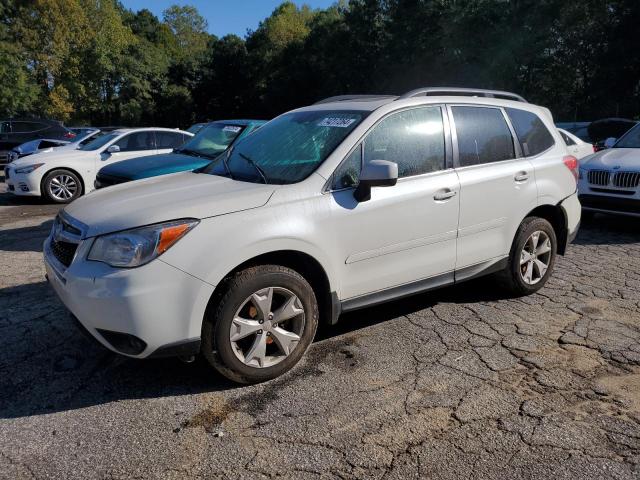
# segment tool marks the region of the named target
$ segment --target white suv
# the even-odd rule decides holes
[[[557,254],[562,254],[577,232],[581,209],[576,194],[577,160],[568,153],[548,111],[503,92],[420,89],[398,97],[338,97],[283,114],[260,128],[204,169],[143,180],[98,191],[67,206],[58,217],[43,249],[48,279],[65,304],[95,339],[111,350],[132,357],[191,356],[199,352],[224,375],[239,382],[256,382],[274,378],[296,365],[312,341],[319,321],[334,324],[341,313],[496,272],[512,291],[523,296],[539,290],[549,278]]]

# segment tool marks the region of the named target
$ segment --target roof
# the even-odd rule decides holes
[[[184,134],[193,135],[189,132],[178,129],[173,128],[159,127],[142,127],[138,128],[120,128],[106,133],[117,134],[121,134],[142,131],[164,131],[184,133]]]
[[[456,101],[460,101],[460,97],[472,98],[477,99],[481,98],[494,100],[505,100],[510,102],[527,103],[523,97],[517,94],[510,92],[496,90],[476,89],[453,87],[425,87],[412,90],[399,96],[391,95],[378,95],[368,94],[344,95],[329,97],[321,100],[312,105],[310,109],[314,110],[323,109],[322,107],[334,108],[338,108],[342,110],[355,110],[372,111],[382,106],[396,101],[409,99],[419,97],[435,97],[441,100],[445,98],[449,99],[452,98]]]

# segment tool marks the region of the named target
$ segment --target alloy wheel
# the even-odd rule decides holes
[[[305,313],[303,305],[299,298],[290,290],[280,287],[268,287],[255,292],[247,298],[243,302],[236,312],[232,321],[229,336],[233,351],[238,359],[248,366],[259,368],[266,368],[277,364],[289,356],[299,343],[304,330],[305,320]]]
[[[520,273],[524,282],[529,285],[535,285],[543,279],[549,267],[551,261],[552,249],[551,241],[548,235],[543,231],[539,230],[532,233],[525,243],[521,252],[520,261]]]
[[[51,178],[49,189],[52,197],[59,201],[66,201],[74,197],[78,190],[78,185],[75,179],[71,176],[67,174],[61,174]]]

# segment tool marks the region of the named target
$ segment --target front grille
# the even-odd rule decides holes
[[[614,177],[613,183],[616,187],[625,188],[637,188],[640,184],[640,172],[617,172]]]
[[[588,180],[590,184],[597,185],[605,186],[609,185],[611,176],[610,172],[601,170],[592,170],[588,172]]]
[[[66,267],[69,267],[73,259],[78,245],[74,243],[67,242],[59,240],[57,241],[52,239],[50,247],[52,252],[55,257],[60,263]]]
[[[95,181],[94,185],[96,189],[99,189],[118,184],[123,183],[130,181],[130,179],[111,175],[102,174],[98,174]]]

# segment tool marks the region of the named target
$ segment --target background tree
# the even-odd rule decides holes
[[[590,120],[607,116],[639,117],[640,107],[640,40],[635,31],[640,23],[640,3],[636,0],[465,0],[340,0],[327,9],[314,9],[285,1],[243,38],[231,34],[219,39],[207,32],[208,24],[193,6],[170,6],[160,19],[148,10],[130,11],[115,0],[4,0],[0,5],[0,116],[27,114],[53,117],[72,123],[183,126],[202,120],[235,117],[269,117],[327,96],[349,93],[401,93],[416,87],[446,85],[514,90],[534,102],[550,107],[557,120]]]

